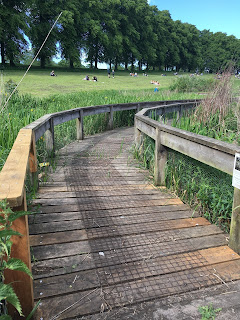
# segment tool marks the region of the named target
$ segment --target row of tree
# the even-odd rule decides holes
[[[97,68],[99,62],[104,62],[116,68],[121,64],[127,69],[129,65],[133,68],[137,61],[140,70],[144,64],[147,68],[167,69],[174,67],[188,71],[197,69],[201,71],[205,69],[216,71],[228,62],[234,60],[240,68],[240,40],[233,36],[229,36],[221,32],[213,33],[208,30],[199,31],[194,25],[172,20],[169,11],[161,11],[155,6],[150,6],[146,0],[0,0],[0,37],[1,57],[2,65],[9,61],[12,66],[27,52],[30,40],[34,53],[38,51],[45,38],[59,13],[63,12],[57,24],[40,53],[39,57],[42,68],[59,50],[63,59],[69,62],[70,68],[79,63],[83,51],[86,55],[91,67]]]

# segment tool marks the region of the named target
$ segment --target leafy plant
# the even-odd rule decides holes
[[[170,85],[170,89],[171,91],[184,92],[198,92],[209,91],[214,88],[215,80],[212,78],[204,78],[197,76],[189,77],[191,76],[180,76]]]
[[[198,309],[202,317],[201,320],[214,320],[216,316],[216,313],[220,312],[222,309],[223,308],[214,309],[211,303],[209,306],[203,306],[198,308],[200,309]]]
[[[8,314],[7,307],[7,303],[13,305],[21,316],[23,316],[21,305],[19,300],[11,284],[4,284],[4,272],[6,269],[24,272],[31,277],[33,277],[29,269],[24,262],[19,259],[11,258],[11,253],[12,245],[11,236],[22,236],[19,232],[15,231],[11,228],[14,221],[19,218],[25,215],[30,213],[25,211],[13,212],[9,206],[8,206],[6,201],[0,201],[1,216],[0,217],[0,275],[1,279],[0,286],[0,301],[2,301],[0,307],[0,319],[2,320],[6,319],[7,320],[12,318]]]

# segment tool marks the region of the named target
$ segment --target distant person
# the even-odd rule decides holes
[[[89,81],[90,80],[88,75],[87,74],[83,80],[85,80]]]
[[[50,74],[50,76],[56,76],[55,72],[54,71],[53,69]]]
[[[115,72],[113,68],[112,73],[113,78],[114,78]]]
[[[93,76],[92,80],[96,82],[97,82],[97,77],[95,76]]]
[[[108,77],[109,79],[110,77],[110,69],[107,69]]]

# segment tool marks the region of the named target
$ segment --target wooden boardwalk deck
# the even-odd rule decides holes
[[[34,294],[36,300],[42,300],[36,319],[65,319],[96,318],[96,316],[107,315],[106,311],[119,308],[198,290],[202,288],[217,286],[240,278],[240,257],[227,247],[227,235],[203,218],[193,214],[190,208],[169,192],[155,188],[148,177],[148,172],[138,168],[129,151],[133,140],[133,128],[115,130],[88,138],[83,141],[77,141],[63,148],[59,153],[56,170],[49,176],[49,181],[41,186],[37,198],[34,202],[36,214],[30,217],[30,238],[33,256]]]

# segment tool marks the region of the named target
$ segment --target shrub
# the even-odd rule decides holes
[[[205,78],[197,76],[190,77],[188,76],[178,76],[177,78],[170,87],[171,92],[172,91],[183,92],[202,92],[211,90],[214,86],[216,81],[212,78]]]

